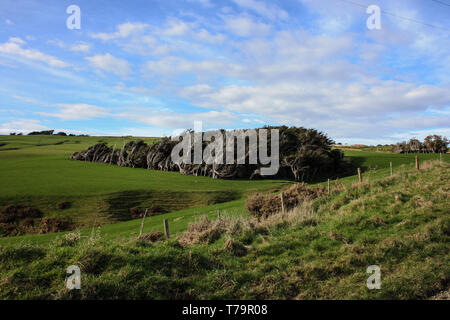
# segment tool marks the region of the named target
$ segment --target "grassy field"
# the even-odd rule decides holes
[[[407,165],[396,167],[394,176],[375,177],[360,184],[348,178],[345,187],[333,190],[332,194],[307,202],[290,212],[276,214],[263,220],[227,214],[219,219],[198,219],[196,223],[189,226],[189,231],[167,241],[151,243],[130,238],[118,241],[101,232],[90,239],[86,237],[57,238],[50,245],[17,243],[0,248],[0,298],[7,299],[256,299],[427,299],[449,288],[450,280],[450,213],[448,203],[450,192],[450,167],[447,163],[429,162],[419,172]],[[67,290],[64,285],[68,265],[79,265],[82,271],[81,290]],[[369,265],[378,265],[381,270],[381,290],[369,290],[366,285],[367,276],[366,270]],[[137,224],[128,232],[136,232]]]
[[[128,212],[130,207],[157,204],[170,213],[147,218],[143,232],[159,231],[163,229],[162,220],[168,218],[170,225],[171,233],[175,235],[185,230],[189,222],[203,214],[211,216],[217,215],[217,210],[234,215],[247,215],[244,206],[244,197],[250,193],[276,190],[292,182],[276,180],[220,180],[203,177],[186,176],[178,173],[120,167],[88,162],[72,161],[67,158],[71,153],[82,150],[96,143],[105,142],[112,146],[121,147],[125,142],[137,138],[125,137],[71,137],[49,136],[0,136],[0,174],[1,178],[0,191],[0,206],[11,204],[21,204],[39,207],[48,217],[69,217],[74,220],[84,236],[90,235],[93,227],[101,226],[100,231],[105,238],[128,238],[137,235],[142,219],[121,222],[117,222],[123,212]],[[405,154],[379,153],[360,151],[345,151],[346,156],[351,157],[355,163],[363,169],[365,180],[372,180],[389,175],[389,162],[393,162],[394,172],[401,164],[413,168],[415,154]],[[49,243],[59,234],[43,234],[16,237],[0,238],[0,244],[7,244],[19,242]],[[59,201],[70,201],[73,205],[68,209],[63,211],[55,209]],[[421,161],[438,159],[440,155],[430,154],[419,154]],[[357,177],[351,176],[338,180],[345,185],[350,185],[356,181]],[[158,138],[141,138],[149,144]],[[444,161],[450,161],[450,154],[443,155]]]
[[[70,153],[84,149],[98,142],[106,142],[112,146],[121,147],[127,138],[34,136],[0,136],[0,174],[1,178],[0,191],[0,207],[11,203],[38,207],[47,217],[70,217],[80,228],[106,224],[119,221],[128,214],[131,207],[147,207],[155,204],[164,212],[170,212],[242,199],[249,192],[269,190],[280,187],[287,182],[276,180],[250,181],[244,180],[215,180],[208,178],[183,175],[178,173],[120,167],[103,164],[69,160]],[[63,211],[57,209],[57,204],[62,201],[71,201],[71,208]],[[148,142],[156,141],[155,137],[142,139]]]

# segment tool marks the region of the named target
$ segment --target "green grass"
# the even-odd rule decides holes
[[[351,150],[347,151],[343,150],[345,151],[345,155],[352,158],[356,166],[358,166],[365,170],[368,170],[376,168],[381,169],[389,169],[389,163],[392,162],[394,168],[404,164],[412,166],[415,165],[415,156],[418,156],[420,161],[435,160],[440,160],[440,154],[430,154],[426,153],[414,154],[400,154],[384,152],[355,151]],[[442,157],[444,161],[450,161],[450,154],[443,154]]]
[[[240,215],[246,215],[243,198],[249,194],[255,192],[262,192],[281,187],[291,182],[276,180],[223,180],[183,175],[173,172],[127,168],[95,163],[68,160],[70,153],[82,150],[96,143],[105,142],[113,146],[120,147],[126,142],[137,138],[107,137],[16,136],[0,136],[0,145],[6,143],[0,149],[0,206],[13,203],[39,207],[48,217],[70,217],[82,231],[84,235],[90,234],[93,226],[101,226],[101,233],[108,238],[125,237],[134,236],[139,230],[141,219],[119,222],[121,214],[129,212],[129,207],[157,204],[170,213],[148,218],[145,225],[145,231],[162,230],[162,219],[168,218],[172,232],[176,234],[186,229],[188,222],[205,213],[215,216],[217,209]],[[414,166],[414,155],[357,151],[345,151],[345,155],[352,158],[355,163],[363,169],[364,180],[371,180],[389,175],[389,162],[393,161],[394,171],[401,165]],[[25,241],[35,243],[49,243],[59,234],[45,234],[5,238],[0,238],[0,245]],[[69,201],[73,204],[70,209],[62,211],[56,209],[56,204],[61,201]],[[338,180],[345,185],[350,185],[358,180],[355,175]],[[437,159],[440,155],[430,154],[419,154],[421,161],[427,159]],[[149,144],[159,138],[141,138]],[[450,154],[444,154],[443,161],[450,161]],[[4,150],[13,147],[17,150]]]
[[[197,208],[191,208],[146,218],[144,223],[143,234],[157,231],[164,232],[163,221],[166,218],[169,222],[170,235],[175,236],[186,230],[189,222],[192,222],[204,215],[213,218],[217,217],[217,209],[223,214],[234,216],[249,216],[244,207],[245,200],[242,199],[213,205],[205,206]],[[89,228],[80,230],[82,236],[87,237],[91,236],[92,230],[100,232],[103,238],[107,239],[122,240],[128,240],[132,237],[138,237],[142,220],[141,218],[132,220],[105,225],[94,228]],[[27,244],[35,244],[46,245],[57,238],[70,232],[60,232],[61,233],[38,234],[40,235],[33,234],[21,236],[0,238],[0,245],[9,245],[18,243]]]
[[[346,157],[350,157],[356,167],[360,167],[362,171],[364,180],[372,180],[390,175],[390,162],[392,162],[393,169],[393,173],[395,173],[397,168],[403,165],[409,168],[415,168],[415,158],[417,155],[419,159],[419,163],[426,161],[440,160],[440,154],[400,154],[384,152],[356,151],[343,149]],[[345,183],[352,183],[356,182],[358,178],[355,171],[355,175],[339,179],[340,182]],[[450,154],[442,154],[442,161],[446,162],[450,162]]]
[[[67,137],[45,136],[0,136],[0,144],[7,144],[0,147],[0,206],[11,204],[29,205],[39,208],[45,216],[59,218],[67,217],[73,220],[78,228],[90,228],[94,225],[105,225],[119,221],[128,215],[130,207],[158,205],[165,213],[191,209],[196,212],[210,209],[195,209],[196,208],[242,199],[249,193],[279,188],[290,182],[279,180],[222,180],[184,175],[174,172],[128,168],[96,163],[69,160],[70,153],[82,150],[96,143],[104,141],[111,145],[122,146],[126,139],[110,137]],[[69,201],[73,205],[65,211],[57,210],[56,205],[62,201]],[[157,138],[143,138],[146,142],[157,141]],[[65,140],[64,144],[55,144]],[[150,219],[158,221],[160,217]],[[7,148],[18,148],[12,151]]]
[[[277,214],[266,220],[252,220],[248,218],[226,217],[219,221],[204,223],[204,231],[193,231],[200,243],[192,245],[183,245],[175,238],[154,244],[138,241],[131,237],[118,241],[103,233],[89,242],[86,236],[74,243],[59,239],[45,245],[30,245],[18,243],[0,248],[0,298],[5,299],[249,299],[425,299],[448,289],[450,282],[450,211],[448,207],[450,168],[446,163],[418,171],[406,166],[398,167],[393,177],[377,177],[360,185],[350,185],[340,192],[334,191],[332,195],[319,198],[287,214]],[[67,266],[79,265],[82,271],[82,290],[67,291],[64,285]],[[370,290],[365,286],[368,275],[365,271],[369,265],[378,265],[381,269],[381,290]],[[128,231],[136,233],[134,226]]]

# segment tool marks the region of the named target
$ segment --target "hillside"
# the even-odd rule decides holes
[[[273,215],[266,219],[222,215],[220,219],[199,219],[188,227],[188,231],[166,241],[152,242],[129,237],[127,241],[104,237],[100,231],[92,237],[80,237],[76,234],[56,239],[48,245],[17,243],[0,247],[0,271],[1,277],[0,298],[7,299],[39,298],[43,299],[76,298],[91,299],[104,298],[141,299],[145,298],[212,299],[234,298],[243,299],[426,299],[448,290],[450,275],[449,243],[450,237],[449,185],[450,167],[447,163],[427,162],[419,172],[407,166],[398,167],[393,176],[367,178],[362,184],[349,183],[333,189],[333,193],[304,203],[293,211]],[[82,271],[82,289],[69,291],[63,286],[67,267],[74,264],[79,265]],[[381,290],[369,290],[366,286],[368,265],[381,266]]]
[[[216,180],[204,177],[188,176],[173,172],[127,168],[95,163],[70,160],[70,154],[84,149],[94,144],[104,142],[117,147],[131,141],[131,137],[72,137],[50,136],[0,136],[0,174],[1,178],[0,191],[0,207],[12,204],[29,206],[37,208],[48,218],[70,220],[77,229],[104,225],[133,218],[130,213],[130,208],[156,207],[156,213],[165,213],[223,203],[230,201],[242,199],[246,194],[257,191],[265,191],[283,186],[287,182],[280,180],[262,180],[258,181],[236,180]],[[64,210],[57,209],[60,202],[70,202],[70,207]],[[157,138],[141,138],[147,142],[157,141]]]

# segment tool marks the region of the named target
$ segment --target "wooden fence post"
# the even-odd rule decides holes
[[[328,179],[328,195],[330,195],[330,179]]]
[[[280,193],[281,205],[283,214],[285,213],[284,198],[283,192]]]
[[[217,213],[217,217],[220,218],[220,211],[218,208]]]
[[[167,239],[169,239],[170,236],[169,231],[169,227],[168,220],[166,219],[164,219],[164,231]]]
[[[392,162],[390,162],[390,176],[393,176],[393,171]]]
[[[145,211],[145,213],[144,213],[140,228],[139,236],[141,236],[143,231],[144,223],[148,209],[148,207]]]
[[[359,183],[362,183],[362,178],[361,169],[360,168],[356,169],[358,170],[358,173]]]
[[[415,162],[416,170],[419,170],[419,161],[418,156],[415,156]]]

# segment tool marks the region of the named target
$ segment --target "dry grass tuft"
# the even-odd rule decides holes
[[[231,237],[228,237],[223,246],[223,250],[224,250],[228,252],[232,255],[239,257],[245,256],[247,253],[247,249],[244,244],[243,244],[239,241],[236,240]]]
[[[326,188],[322,186],[311,187],[303,183],[299,183],[292,186],[283,192],[284,206],[286,210],[290,210],[300,205],[302,203],[314,199],[327,193]],[[254,194],[247,199],[246,206],[247,211],[251,214],[258,217],[267,217],[276,213],[282,210],[281,197],[279,194],[272,194],[266,195],[258,194]]]
[[[265,218],[261,217],[257,218],[223,216],[215,220],[208,220],[206,216],[202,216],[200,219],[189,224],[188,230],[178,236],[178,240],[181,245],[186,246],[197,244],[210,244],[214,242],[224,235],[232,237],[261,235],[266,234],[271,230],[297,225],[316,225],[317,223],[311,203],[311,201],[305,201],[295,208],[285,212],[278,212]]]
[[[163,238],[164,236],[165,235],[161,232],[150,232],[152,233],[144,234],[138,237],[139,242],[140,241],[155,242]]]

